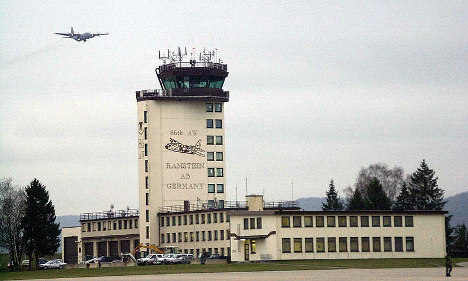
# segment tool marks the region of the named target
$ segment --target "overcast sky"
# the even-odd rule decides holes
[[[104,210],[112,203],[119,209],[138,206],[137,163],[136,90],[159,88],[154,70],[159,64],[157,51],[175,47],[218,48],[220,57],[228,64],[229,75],[223,89],[230,91],[230,102],[225,105],[227,198],[234,199],[237,184],[239,200],[245,193],[245,178],[248,178],[249,193],[266,193],[266,200],[291,199],[291,181],[294,180],[294,197],[324,196],[331,178],[340,191],[354,182],[360,167],[382,161],[390,167],[397,165],[412,173],[424,157],[439,178],[439,184],[448,196],[468,190],[468,10],[468,1],[416,1],[412,3],[393,1],[341,1],[325,3],[321,1],[232,1],[0,1],[0,177],[12,177],[16,184],[26,186],[35,176],[47,186],[58,215]],[[85,43],[61,38],[53,32],[69,32],[71,26],[77,31],[110,32],[109,36],[91,39]]]

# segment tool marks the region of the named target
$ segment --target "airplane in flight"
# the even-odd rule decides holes
[[[107,35],[109,35],[109,33],[91,33],[87,32],[83,33],[74,33],[73,27],[71,27],[71,32],[69,33],[56,33],[54,34],[65,36],[61,38],[70,38],[75,40],[79,42],[80,41],[86,42],[87,39],[90,39],[96,36]]]

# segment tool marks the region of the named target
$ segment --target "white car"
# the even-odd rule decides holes
[[[150,265],[161,264],[160,256],[162,259],[162,255],[160,254],[151,254],[147,256],[146,257],[137,259],[137,265]]]
[[[46,262],[47,263],[41,264],[39,266],[40,269],[61,269],[67,264],[62,262],[62,260],[58,259],[57,259]]]
[[[165,264],[178,264],[182,263],[182,259],[177,256],[179,255],[175,254],[167,254],[163,256],[162,262]]]

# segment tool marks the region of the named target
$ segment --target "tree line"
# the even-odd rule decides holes
[[[36,179],[32,180],[29,185],[25,188],[13,185],[11,178],[7,178],[0,181],[0,245],[8,250],[10,258],[10,269],[15,270],[20,268],[22,257],[26,256],[30,259],[29,268],[31,270],[33,258],[35,262],[33,267],[38,268],[37,262],[39,257],[55,254],[60,244],[59,234],[60,234],[59,224],[55,222],[56,218],[54,206],[49,198],[49,194],[44,185]]]
[[[346,196],[346,200],[342,200],[338,194],[333,180],[330,181],[329,187],[326,193],[326,200],[322,205],[322,210],[391,210],[396,211],[419,210],[431,210],[442,211],[446,203],[444,200],[444,190],[439,188],[434,170],[430,169],[425,160],[423,159],[416,171],[404,178],[404,172],[401,167],[397,167],[390,169],[384,164],[374,164],[360,170],[354,188],[349,186],[344,189]],[[452,216],[446,216],[446,235],[447,247],[457,247],[466,249],[468,240],[468,234],[465,224],[459,225],[455,227],[450,227],[450,220]]]

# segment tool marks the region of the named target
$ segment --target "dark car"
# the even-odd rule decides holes
[[[42,258],[38,258],[38,264],[41,265],[39,264],[44,264],[48,262],[46,259]]]
[[[222,256],[218,254],[214,254],[210,256],[209,259],[224,259],[228,258],[226,256]]]

